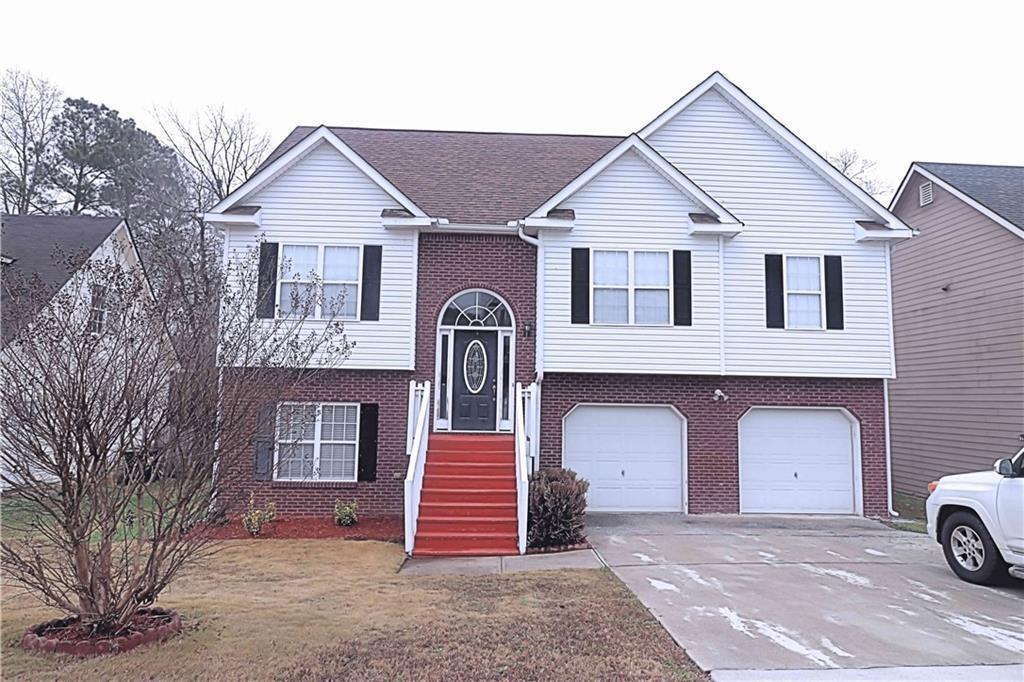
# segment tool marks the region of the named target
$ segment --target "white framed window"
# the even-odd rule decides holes
[[[108,291],[107,287],[101,285],[93,284],[90,288],[90,303],[89,312],[88,331],[93,334],[102,334],[107,324],[107,319],[109,314],[108,301]]]
[[[329,481],[356,482],[358,473],[359,403],[283,403],[278,407],[275,444],[274,480],[291,481]]]
[[[604,250],[594,249],[591,253],[591,288],[592,320],[594,324],[643,325],[671,325],[672,290],[671,253],[667,251],[645,250]]]
[[[338,246],[295,244],[280,244],[277,293],[278,311],[285,316],[301,311],[294,310],[295,304],[309,301],[314,294],[320,293],[314,309],[309,311],[309,317],[323,319],[332,317],[344,320],[359,320],[362,255],[362,246]],[[322,292],[314,292],[315,279],[319,280]]]
[[[785,328],[802,329],[824,329],[824,286],[823,259],[819,256],[786,256],[784,260],[783,273],[785,296]]]

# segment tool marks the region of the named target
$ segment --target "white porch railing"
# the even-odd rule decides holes
[[[527,537],[527,518],[529,487],[529,476],[536,467],[539,426],[539,386],[535,383],[525,388],[517,381],[515,392],[515,450],[518,532],[518,548],[520,554],[525,554]]]
[[[417,525],[429,433],[428,420],[431,382],[427,381],[420,383],[410,381],[407,439],[407,453],[409,461],[404,487],[405,552],[411,554],[413,550]]]

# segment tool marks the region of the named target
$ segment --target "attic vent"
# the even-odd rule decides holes
[[[933,186],[931,181],[922,183],[919,187],[919,205],[923,207],[933,202]]]

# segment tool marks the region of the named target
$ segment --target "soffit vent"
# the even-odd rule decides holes
[[[919,187],[919,205],[923,207],[933,202],[933,186],[931,181],[922,183]]]

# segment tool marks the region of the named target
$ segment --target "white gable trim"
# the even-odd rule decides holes
[[[232,207],[266,186],[294,164],[303,158],[318,145],[323,142],[327,142],[403,207],[417,217],[426,217],[425,213],[392,183],[375,169],[337,136],[325,126],[320,126],[267,166],[247,180],[237,189],[211,209],[209,213],[218,214]]]
[[[632,134],[617,145],[594,163],[561,190],[532,212],[527,219],[545,218],[550,211],[572,196],[629,151],[635,151],[650,165],[677,188],[711,213],[723,224],[742,225],[739,220],[695,183],[662,156],[636,134]]]
[[[645,140],[712,88],[743,112],[856,205],[870,214],[875,216],[891,229],[908,229],[906,225],[865,191],[835,168],[819,154],[788,129],[721,73],[716,71],[637,133]]]
[[[915,173],[939,186],[973,208],[1019,237],[1024,238],[1024,230],[1007,220],[940,177],[928,171],[914,162],[908,170],[890,205],[890,210],[894,210],[911,178]]]

